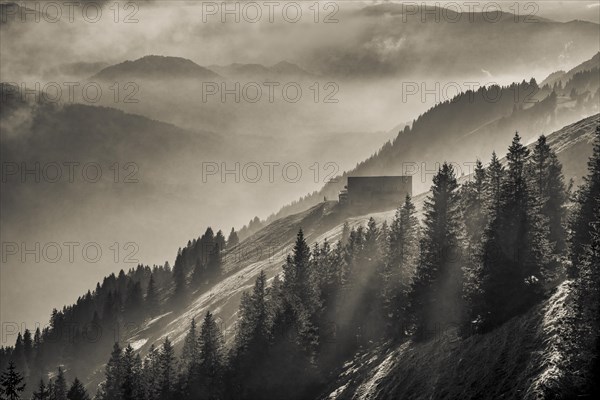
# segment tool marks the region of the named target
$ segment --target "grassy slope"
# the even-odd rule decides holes
[[[563,347],[567,333],[565,321],[568,317],[573,284],[568,281],[560,285],[548,300],[535,307],[525,314],[514,318],[490,333],[468,337],[464,340],[458,339],[455,330],[441,333],[433,340],[423,343],[406,342],[399,344],[384,344],[372,350],[361,354],[346,364],[335,382],[324,395],[323,399],[453,399],[550,398],[561,390],[562,383],[568,374],[568,363],[564,356]]]

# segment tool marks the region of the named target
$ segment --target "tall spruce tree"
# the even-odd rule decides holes
[[[273,345],[268,362],[272,365],[273,376],[269,379],[269,395],[274,398],[304,398],[306,389],[315,378],[314,358],[318,346],[317,317],[320,306],[315,276],[312,270],[311,253],[301,228],[298,233],[292,255],[288,255],[286,262],[283,266],[284,281],[281,285],[273,290],[276,301],[273,328]]]
[[[262,270],[255,282],[252,293],[243,292],[239,309],[239,316],[234,344],[231,352],[230,359],[232,379],[230,379],[232,385],[231,391],[238,394],[238,398],[259,398],[264,395],[269,385],[268,378],[268,371],[270,367],[267,363],[272,339],[271,334],[273,314],[272,305],[269,301],[269,291],[267,287],[267,276]]]
[[[0,375],[0,395],[7,400],[21,400],[21,394],[25,389],[25,385],[23,376],[17,371],[14,362],[11,360],[8,365],[7,370]]]
[[[527,167],[529,151],[520,141],[520,136],[516,132],[506,157],[508,164],[502,183],[499,199],[491,199],[494,203],[499,202],[498,209],[492,213],[490,222],[485,232],[482,253],[481,289],[482,293],[476,323],[477,327],[485,330],[495,326],[527,308],[540,298],[544,279],[541,272],[547,262],[546,257],[549,252],[546,230],[532,195]]]
[[[383,295],[383,305],[386,317],[386,323],[389,334],[395,337],[402,335],[408,303],[408,295],[410,291],[410,287],[419,259],[419,224],[416,214],[416,209],[409,194],[407,195],[403,205],[399,207],[391,224],[386,253],[384,274],[385,280]]]
[[[117,341],[114,345],[110,358],[105,368],[105,381],[101,389],[102,394],[101,395],[102,400],[120,400],[122,396],[123,373],[122,364],[122,350]]]
[[[237,357],[243,357],[254,358],[258,357],[265,352],[270,341],[270,333],[272,318],[269,305],[267,301],[267,276],[262,270],[256,279],[252,294],[245,293],[240,306],[240,317],[236,334],[235,345],[234,351]]]
[[[197,364],[192,365],[190,373],[190,392],[194,394],[194,398],[200,400],[208,400],[222,398],[223,394],[223,379],[225,366],[223,348],[224,347],[222,334],[213,315],[208,310],[201,326],[201,331],[199,337],[199,360]]]
[[[460,257],[462,249],[459,239],[459,222],[460,216],[458,192],[458,185],[453,167],[449,163],[444,163],[434,178],[430,196],[425,204],[425,217],[420,259],[413,282],[410,298],[411,302],[410,314],[416,328],[417,338],[428,337],[434,330],[443,329],[460,322],[460,308],[457,303],[461,297],[461,282]]]
[[[486,170],[486,178],[484,183],[485,189],[485,197],[488,209],[490,214],[495,215],[499,212],[501,204],[501,192],[505,174],[505,170],[499,159],[494,151],[489,165]]]
[[[556,154],[550,147],[547,142],[546,138],[543,134],[538,139],[531,157],[532,193],[535,202],[542,219],[542,223],[548,224],[548,239],[552,246],[553,253],[557,255],[562,254],[565,249],[565,233],[564,225],[566,212],[565,205],[567,198],[566,188],[564,182],[564,177],[562,173],[562,166],[558,160]]]
[[[52,400],[67,400],[67,393],[68,391],[67,386],[67,382],[65,377],[63,368],[60,365],[58,368],[58,372],[53,384],[53,389]]]
[[[28,370],[33,366],[34,357],[33,350],[33,341],[31,333],[29,329],[25,329],[23,337],[23,352],[25,360]]]
[[[287,305],[289,306],[293,321],[289,321],[298,335],[298,339],[304,349],[309,353],[313,352],[318,340],[315,330],[314,319],[315,313],[319,307],[319,300],[315,274],[312,268],[311,257],[311,251],[305,240],[302,229],[300,229],[297,236],[292,255],[288,255],[286,262],[283,267],[284,278],[283,287],[283,291]]]
[[[161,371],[160,358],[160,351],[152,344],[144,360],[143,367],[143,372],[144,392],[146,400],[159,400],[160,396]]]
[[[122,400],[136,400],[142,398],[143,394],[142,383],[142,367],[140,357],[136,356],[133,348],[129,343],[122,355],[121,362],[122,377],[121,392],[121,396]]]
[[[180,367],[183,371],[188,371],[193,364],[198,362],[199,356],[198,336],[195,319],[192,319],[190,325],[188,332],[184,340],[184,344],[182,350],[181,360]]]
[[[162,346],[159,358],[160,368],[159,397],[160,400],[169,400],[173,399],[177,377],[176,366],[176,359],[173,347],[167,336],[162,345]]]
[[[42,335],[40,330],[38,326],[34,334],[33,345],[33,350],[34,356],[33,365],[35,372],[39,372],[43,369],[44,363],[43,349],[42,340]]]
[[[27,363],[25,357],[25,352],[23,339],[23,335],[19,332],[16,339],[14,348],[12,354],[11,360],[15,363],[15,368],[23,373],[27,368]]]

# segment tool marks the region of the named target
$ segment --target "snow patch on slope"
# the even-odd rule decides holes
[[[565,328],[568,323],[570,308],[568,302],[571,300],[573,281],[566,281],[559,285],[554,295],[550,298],[547,305],[544,309],[541,329],[545,337],[545,349],[540,355],[542,367],[542,371],[535,378],[530,386],[526,397],[537,398],[536,394],[546,392],[547,388],[559,387],[564,379],[566,372],[564,367],[569,363],[567,358]]]
[[[377,398],[377,391],[376,391],[378,384],[392,372],[395,362],[398,358],[399,353],[401,353],[408,347],[409,343],[407,342],[397,349],[393,351],[378,365],[374,367],[374,374],[365,382],[359,386],[353,399],[361,400],[365,400]],[[373,360],[373,357],[369,362],[370,364]]]
[[[130,343],[131,347],[136,351],[140,349],[147,343],[148,339],[140,339]]]

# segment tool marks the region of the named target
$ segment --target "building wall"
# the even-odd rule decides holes
[[[375,176],[373,177],[348,177],[348,201],[351,206],[357,208],[373,210],[380,210],[396,208],[403,203],[407,194],[412,195],[412,176]]]

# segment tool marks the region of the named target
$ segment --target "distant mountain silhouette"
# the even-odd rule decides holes
[[[270,67],[270,70],[279,74],[294,75],[303,76],[309,74],[308,72],[301,68],[297,65],[286,61],[282,61]]]
[[[99,80],[132,79],[156,78],[165,79],[190,78],[205,79],[218,79],[221,77],[216,73],[195,63],[191,60],[179,57],[149,55],[133,61],[126,61],[122,63],[105,68],[91,78]]]

